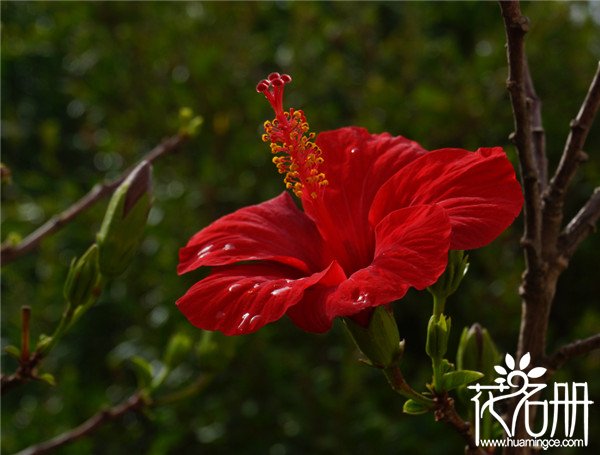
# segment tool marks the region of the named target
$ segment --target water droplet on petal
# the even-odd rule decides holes
[[[250,314],[249,313],[245,313],[242,317],[242,319],[239,325],[238,324],[238,329],[241,330],[244,325],[245,325],[247,321],[250,316]]]
[[[254,315],[250,320],[250,326],[253,327],[262,319],[262,316],[258,315]]]
[[[292,288],[288,286],[286,286],[281,288],[273,290],[271,293],[271,295],[276,296],[284,293],[287,292]]]
[[[367,293],[364,293],[360,294],[354,303],[356,305],[368,305],[369,303],[369,294]]]
[[[221,311],[219,311],[216,315],[216,319],[221,319],[225,316],[225,312]]]
[[[211,243],[210,245],[208,245],[198,252],[198,258],[203,258],[210,254],[210,250],[214,247],[213,246]]]
[[[233,244],[229,243],[228,243],[224,245],[223,250],[227,251],[235,249],[235,246]]]
[[[231,292],[235,289],[240,287],[241,285],[239,283],[235,283],[231,285],[230,285],[228,289],[229,292]]]
[[[350,152],[351,154],[355,154],[359,152],[359,149],[355,147],[356,148],[352,148]]]

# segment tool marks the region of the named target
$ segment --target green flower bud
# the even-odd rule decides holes
[[[192,347],[192,340],[187,335],[180,333],[176,333],[171,338],[166,349],[164,359],[164,363],[171,369],[180,364],[189,353]]]
[[[360,325],[351,319],[347,318],[343,319],[346,327],[358,348],[372,365],[378,368],[387,368],[400,359],[403,353],[403,343],[400,342],[399,331],[392,311],[383,306],[379,306],[374,309],[368,325],[366,328]]]
[[[484,374],[483,383],[492,382],[495,376],[494,366],[499,362],[500,355],[488,331],[477,323],[468,328],[464,328],[459,342],[456,360],[458,370],[473,370],[478,371]]]
[[[97,241],[99,249],[99,263],[102,274],[108,277],[113,278],[123,273],[130,263],[142,240],[149,211],[151,207],[151,166],[148,161],[144,161],[134,169],[114,193],[107,209],[103,223],[97,237]]]
[[[464,251],[453,250],[449,252],[448,263],[446,269],[437,282],[428,288],[430,293],[439,298],[444,300],[456,291],[468,270],[468,255],[465,255]]]
[[[100,280],[100,274],[98,262],[98,246],[94,244],[78,259],[74,258],[71,263],[63,291],[64,296],[70,307],[73,309],[88,302],[93,295],[94,291]]]
[[[428,325],[426,344],[426,352],[430,358],[440,360],[443,358],[447,351],[448,340],[451,326],[451,319],[442,314],[439,317],[431,316]]]

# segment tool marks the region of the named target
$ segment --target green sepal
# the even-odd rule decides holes
[[[442,379],[442,389],[445,391],[449,391],[470,383],[482,378],[484,375],[480,372],[468,370],[461,370],[457,371],[454,371],[443,374]]]
[[[113,278],[122,274],[129,265],[143,238],[147,218],[152,204],[151,191],[151,166],[148,161],[144,161],[135,168],[117,189],[110,200],[101,228],[97,235],[97,242],[99,249],[99,264],[101,273],[109,278]]]
[[[412,399],[408,399],[403,406],[403,412],[407,414],[414,415],[420,415],[429,412],[431,408],[424,404],[419,402]]]
[[[63,291],[64,297],[72,309],[76,308],[88,302],[93,296],[97,286],[100,281],[100,274],[98,262],[98,246],[94,243],[79,259],[75,258],[72,260]]]
[[[451,250],[449,253],[448,261],[446,269],[435,284],[427,288],[430,293],[440,299],[445,300],[457,290],[462,280],[466,274],[469,266],[468,257],[463,251],[457,250]]]
[[[400,340],[398,328],[392,311],[383,306],[374,308],[369,324],[366,328],[348,318],[343,319],[345,325],[358,348],[370,363],[375,367],[384,369],[390,366],[401,358],[403,351],[403,344]]]

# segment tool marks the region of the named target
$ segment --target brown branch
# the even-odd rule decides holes
[[[600,187],[597,187],[594,191],[589,199],[567,226],[564,230],[559,239],[559,252],[566,261],[574,254],[580,243],[596,229],[596,224],[600,218]]]
[[[44,238],[58,231],[80,214],[104,197],[110,195],[125,179],[136,166],[132,166],[117,178],[113,180],[96,185],[84,196],[62,212],[54,216],[28,236],[17,245],[7,244],[6,243],[1,246],[0,255],[2,265],[5,265],[34,250],[41,242]],[[161,157],[165,155],[173,153],[179,149],[183,144],[189,140],[189,135],[181,133],[164,140],[144,156],[140,162],[145,160],[151,163]]]
[[[526,53],[524,55],[525,90],[531,116],[531,122],[533,145],[533,154],[535,162],[535,166],[538,172],[539,183],[542,191],[544,190],[547,184],[547,179],[548,165],[546,151],[545,131],[543,127],[542,116],[542,103],[535,90],[532,77],[530,72]]]
[[[436,404],[434,414],[436,421],[441,421],[445,422],[456,430],[461,436],[466,443],[465,452],[468,455],[479,455],[486,454],[485,451],[477,446],[476,442],[471,430],[471,425],[463,420],[457,412],[454,406],[454,400],[446,394],[436,396],[435,402]]]
[[[544,195],[543,218],[546,233],[544,237],[545,241],[555,241],[561,229],[563,218],[563,209],[567,189],[581,163],[587,160],[587,155],[582,149],[596,114],[600,106],[600,63],[585,98],[575,119],[571,121],[570,130],[559,165]]]
[[[30,381],[38,379],[37,372],[38,363],[42,360],[42,356],[37,352],[35,352],[25,359],[21,358],[19,362],[19,365],[14,373],[9,375],[2,374],[0,377],[0,393],[3,395],[17,386]]]
[[[80,425],[68,431],[49,440],[29,447],[14,455],[38,455],[45,454],[94,432],[107,422],[115,420],[119,418],[130,411],[135,412],[149,405],[149,401],[140,391],[119,404],[111,408],[99,412]]]
[[[526,274],[533,275],[537,274],[542,265],[541,260],[541,208],[539,172],[536,163],[533,141],[531,110],[526,91],[527,81],[527,69],[524,48],[524,37],[528,30],[528,20],[521,13],[519,3],[514,1],[499,1],[505,25],[507,41],[507,53],[509,68],[509,74],[507,82],[507,88],[509,92],[513,110],[515,131],[511,136],[517,148],[525,200],[524,212],[525,222],[525,228],[522,242],[525,249],[527,267]],[[524,283],[523,293],[529,293],[528,283]]]
[[[572,358],[584,355],[596,350],[600,350],[600,333],[582,340],[578,340],[563,346],[545,359],[543,365],[552,372],[556,371]]]

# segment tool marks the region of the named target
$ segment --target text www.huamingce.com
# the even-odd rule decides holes
[[[483,439],[479,441],[480,447],[528,447],[546,450],[549,448],[562,447],[584,447],[585,445],[583,439],[519,439],[506,438],[502,439]]]

